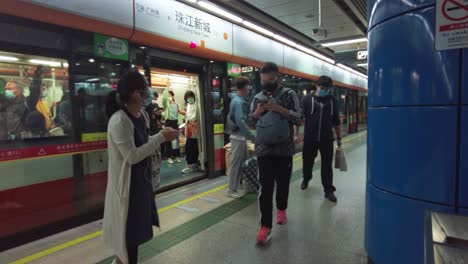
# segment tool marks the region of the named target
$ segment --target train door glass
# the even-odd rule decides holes
[[[356,133],[357,131],[357,106],[358,108],[357,92],[355,91],[349,91],[348,94],[348,114],[349,122],[348,129],[348,133]]]
[[[119,77],[127,66],[127,62],[113,61],[103,60],[99,58],[85,57],[81,57],[73,61],[71,67],[73,74],[73,97],[75,109],[73,112],[76,125],[75,129],[77,137],[77,141],[95,144],[103,143],[107,141],[107,124],[108,118],[105,110],[107,94],[117,88]],[[103,204],[107,181],[107,150],[104,150],[75,155],[74,156],[75,197],[78,209],[84,213],[94,209],[102,208]]]
[[[198,74],[155,68],[151,68],[151,88],[158,97],[156,101],[157,109],[162,110],[161,116],[158,117],[161,125],[175,128],[180,130],[180,135],[178,139],[171,142],[163,143],[161,150],[163,159],[160,174],[162,187],[176,184],[200,177],[206,174],[204,165],[206,158],[206,144],[204,136],[205,134],[205,117],[203,109],[203,98],[200,87],[200,79]],[[194,96],[195,102],[191,105],[187,99]],[[190,167],[188,162],[191,162]]]
[[[347,98],[347,89],[344,89],[340,87],[335,87],[332,91],[338,103],[339,117],[341,125],[341,136],[343,137],[347,135],[348,133],[348,115],[347,111],[348,107]]]
[[[358,115],[358,131],[362,131],[367,129],[367,94],[364,92],[359,92],[358,101],[359,99],[359,107],[357,115]]]

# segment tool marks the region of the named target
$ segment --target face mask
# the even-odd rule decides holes
[[[42,97],[44,98],[48,96],[48,91],[46,90],[45,89],[42,93]]]
[[[152,100],[153,105],[154,104],[157,104],[157,100]]]
[[[273,92],[278,86],[277,82],[276,81],[272,83],[266,83],[262,84],[262,89],[267,92]]]
[[[328,96],[330,92],[328,91],[330,90],[325,90],[319,89],[317,92],[317,96],[322,97]]]
[[[189,104],[193,104],[195,101],[195,99],[193,98],[188,98],[187,101]]]
[[[150,88],[148,88],[147,93],[148,97],[146,98],[145,99],[145,105],[148,106],[152,103],[154,96],[154,91]]]
[[[5,95],[8,100],[11,100],[15,98],[16,97],[14,93],[10,90],[5,90]]]

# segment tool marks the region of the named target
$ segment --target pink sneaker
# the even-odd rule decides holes
[[[268,227],[262,226],[256,237],[257,244],[261,244],[262,245],[267,243],[271,238],[271,231]]]
[[[277,224],[281,225],[285,225],[287,222],[287,218],[286,211],[282,210],[278,210],[277,213]]]

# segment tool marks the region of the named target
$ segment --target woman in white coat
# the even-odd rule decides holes
[[[149,119],[143,109],[145,105],[145,99],[149,96],[147,82],[143,75],[135,71],[124,74],[120,79],[117,90],[110,93],[107,99],[106,110],[107,114],[110,118],[108,125],[108,180],[105,201],[103,228],[103,235],[105,243],[116,252],[115,263],[133,264],[138,262],[138,246],[149,240],[153,237],[152,225],[159,226],[159,219],[157,213],[151,181],[151,155],[155,153],[163,142],[173,140],[178,136],[178,131],[170,128],[163,129],[160,133],[149,137]]]

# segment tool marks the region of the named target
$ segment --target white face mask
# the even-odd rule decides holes
[[[152,100],[152,104],[157,104],[157,100]]]

